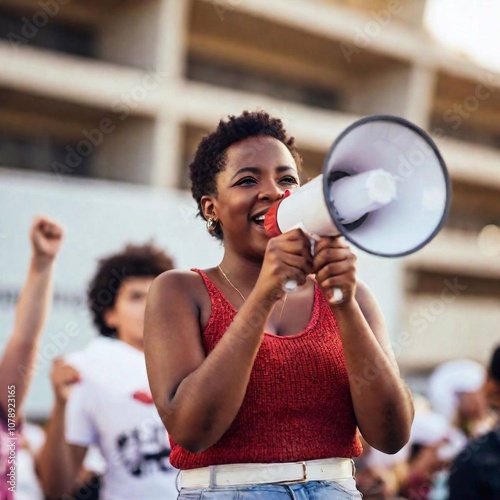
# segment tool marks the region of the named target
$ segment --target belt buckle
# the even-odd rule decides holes
[[[302,465],[302,476],[301,480],[297,481],[299,483],[304,483],[308,481],[307,470],[307,465],[306,461],[300,461],[302,462],[298,462]]]

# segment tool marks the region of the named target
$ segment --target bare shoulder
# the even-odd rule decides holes
[[[166,271],[159,275],[154,279],[153,283],[156,287],[165,288],[163,287],[169,288],[172,286],[185,286],[197,288],[196,287],[203,284],[200,275],[192,271],[186,270],[173,269],[173,270]]]
[[[189,297],[198,304],[206,292],[203,281],[199,274],[188,270],[179,270],[175,269],[164,272],[155,278],[151,286],[150,293],[150,297],[173,298],[185,299]]]
[[[202,278],[197,272],[175,269],[161,274],[155,278],[149,290],[144,321],[144,332],[147,337],[156,336],[175,338],[179,336],[185,337],[190,336],[199,340],[200,332],[203,328],[202,322],[206,315],[210,313],[210,297]]]
[[[163,273],[155,278],[149,290],[146,304],[145,327],[145,335],[162,335],[167,332],[175,332],[174,324],[180,324],[185,325],[192,318],[199,319],[201,288],[203,284],[199,276],[192,272],[181,270],[172,270]]]

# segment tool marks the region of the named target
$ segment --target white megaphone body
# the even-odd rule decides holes
[[[299,226],[313,240],[326,236],[344,236],[350,243],[371,254],[386,257],[397,257],[413,253],[431,241],[444,224],[449,209],[450,195],[450,182],[445,164],[434,142],[425,132],[407,120],[398,117],[373,115],[355,122],[336,139],[325,159],[323,173],[299,188],[273,206],[266,215],[264,226],[269,235],[273,237]],[[340,302],[342,298],[340,290],[334,290],[333,302]],[[296,288],[296,282],[289,282],[284,285],[287,292]]]

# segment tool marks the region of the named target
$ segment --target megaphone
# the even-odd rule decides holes
[[[381,257],[397,257],[410,254],[420,249],[432,240],[443,226],[449,210],[450,198],[450,186],[449,175],[444,161],[437,147],[428,134],[414,124],[400,117],[383,115],[373,115],[358,120],[344,130],[334,142],[325,159],[322,174],[300,187],[271,207],[265,218],[264,226],[271,238],[299,226],[312,239],[325,236],[344,236],[346,240],[365,252]],[[289,291],[297,285],[290,281],[284,287]],[[339,301],[338,291],[335,291],[333,301]]]

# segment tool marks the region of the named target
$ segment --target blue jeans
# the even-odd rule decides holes
[[[249,486],[233,487],[190,489],[182,488],[177,500],[291,500],[342,500],[361,499],[362,496],[356,487],[354,478],[337,482],[331,481],[311,481],[304,483],[300,483],[285,485],[277,485],[273,484]]]

